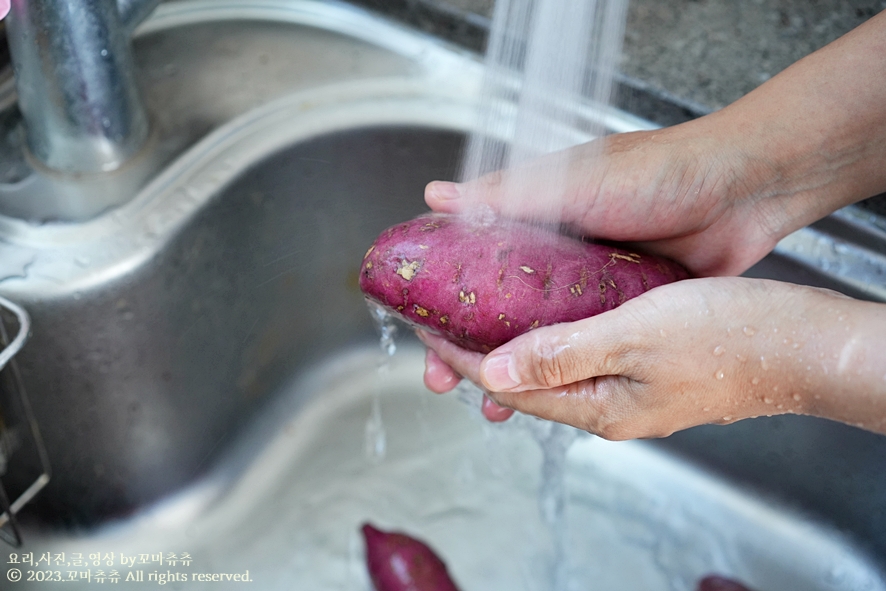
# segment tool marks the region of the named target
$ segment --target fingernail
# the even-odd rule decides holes
[[[508,354],[500,354],[488,358],[484,363],[482,369],[484,382],[492,391],[504,391],[512,389],[519,385],[519,378],[513,365],[512,356]]]
[[[461,193],[459,189],[459,185],[452,182],[436,181],[431,183],[428,188],[428,192],[432,194],[439,200],[453,200],[461,198]]]

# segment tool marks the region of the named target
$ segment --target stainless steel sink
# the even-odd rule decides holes
[[[168,3],[136,33],[135,54],[162,166],[127,204],[82,223],[41,223],[0,216],[0,294],[26,307],[33,319],[32,337],[15,360],[41,430],[53,470],[52,481],[23,512],[24,553],[52,553],[50,564],[6,566],[78,577],[115,570],[127,584],[154,588],[168,572],[169,588],[199,588],[194,573],[245,574],[261,589],[369,589],[356,530],[362,519],[413,531],[437,545],[466,589],[547,589],[550,583],[553,541],[536,508],[540,453],[528,431],[541,428],[527,417],[501,427],[487,425],[457,397],[432,397],[422,389],[420,347],[405,334],[388,370],[356,283],[364,249],[382,228],[423,211],[422,190],[426,181],[454,176],[465,136],[472,130],[481,68],[474,56],[345,4],[294,1]],[[684,590],[710,570],[735,575],[763,590],[886,590],[886,438],[822,420],[783,417],[691,430],[657,443],[609,443],[587,436],[572,446],[566,467],[568,568],[577,588]],[[849,210],[790,239],[749,274],[833,287],[858,296],[883,299],[876,278],[878,223]],[[857,249],[876,252],[867,276],[828,262],[823,254],[806,261],[807,240],[836,245],[829,255],[845,262]],[[388,447],[381,461],[364,455],[365,430],[377,398]],[[618,132],[647,125],[623,112],[587,112]],[[3,484],[16,495],[27,485],[27,458],[13,458]],[[839,228],[862,224],[869,240],[857,247]],[[185,552],[193,558],[188,565],[152,559]],[[75,554],[116,553],[81,565]],[[65,585],[85,588],[99,581],[84,576]],[[240,588],[246,583],[218,580],[213,588]],[[50,583],[37,579],[17,585],[40,590]]]

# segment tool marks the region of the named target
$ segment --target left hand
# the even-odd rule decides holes
[[[429,349],[425,382],[432,391],[443,392],[455,387],[461,375],[482,387],[497,405],[570,425],[613,440],[666,436],[675,431],[706,423],[728,423],[753,416],[789,413],[812,414],[856,424],[874,431],[886,432],[886,378],[874,352],[885,350],[886,306],[858,301],[826,290],[772,281],[742,278],[690,279],[654,289],[610,311],[581,321],[539,328],[517,338],[486,355],[466,351],[439,337],[420,331],[420,336]]]

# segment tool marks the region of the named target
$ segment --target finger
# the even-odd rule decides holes
[[[596,178],[589,170],[590,165],[596,163],[599,158],[589,158],[590,154],[598,155],[602,144],[593,142],[546,155],[505,170],[492,172],[470,181],[462,183],[435,181],[426,186],[424,199],[434,211],[450,213],[466,212],[476,208],[490,209],[508,218],[530,220],[538,222],[575,222],[577,214],[586,212],[592,199]]]
[[[499,405],[486,395],[484,394],[481,407],[482,415],[490,422],[503,422],[509,419],[515,412],[513,409],[505,407]]]
[[[479,385],[479,370],[483,355],[479,353],[472,352],[457,346],[443,338],[423,330],[419,330],[415,332],[424,344],[436,353],[437,357],[455,373],[470,380]]]
[[[449,213],[458,213],[463,204],[461,191],[462,189],[461,185],[456,183],[443,181],[433,181],[425,187],[425,200],[429,207],[436,212]]]
[[[642,400],[651,396],[646,385],[621,376],[602,376],[571,384],[566,387],[515,392],[498,392],[488,394],[497,403],[525,414],[569,425],[610,440],[663,437],[668,436],[676,430],[704,422],[681,414],[675,414],[667,409],[644,408]]]
[[[480,383],[491,392],[508,392],[555,388],[597,376],[620,375],[628,368],[640,345],[639,337],[643,332],[627,305],[581,321],[539,328],[516,338],[490,353],[482,362],[479,373]]]
[[[426,353],[425,362],[424,382],[427,388],[433,392],[440,394],[448,392],[455,388],[462,379],[450,366],[443,362],[434,350],[429,348]]]

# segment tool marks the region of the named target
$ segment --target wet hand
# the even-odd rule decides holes
[[[619,134],[544,157],[511,170],[495,172],[468,183],[430,182],[424,197],[433,210],[452,213],[467,212],[485,206],[505,217],[563,223],[582,235],[630,243],[642,251],[663,255],[681,262],[697,276],[740,274],[768,253],[789,229],[779,199],[773,198],[766,180],[777,175],[768,162],[749,153],[738,143],[726,145],[704,120],[661,130]]]
[[[498,405],[581,428],[611,440],[665,436],[677,430],[705,423],[728,423],[744,418],[793,412],[827,417],[882,432],[886,431],[886,379],[880,363],[866,352],[886,349],[886,312],[880,305],[856,301],[828,291],[770,281],[736,278],[710,278],[685,281],[657,288],[604,314],[578,322],[539,328],[516,339],[485,356],[464,350],[426,332],[420,336],[430,349],[426,382],[433,391],[452,389],[461,375],[481,386]]]

